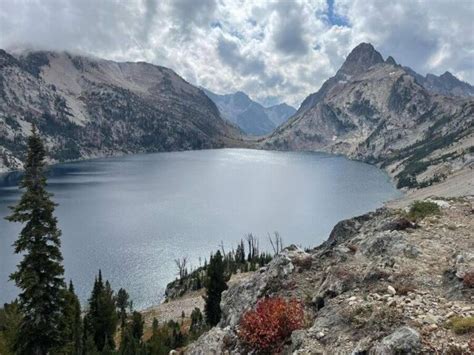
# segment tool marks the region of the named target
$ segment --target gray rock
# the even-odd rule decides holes
[[[407,243],[405,234],[398,231],[384,231],[365,239],[360,244],[360,251],[365,255],[370,257],[379,255],[402,256],[414,257],[418,256],[420,252],[417,247]]]
[[[419,333],[410,327],[405,326],[397,329],[396,331],[382,339],[381,341],[370,353],[374,355],[384,355],[407,354],[417,354],[421,347],[421,342]]]
[[[185,354],[194,355],[219,355],[225,353],[225,339],[229,333],[228,329],[223,329],[216,327],[213,328],[187,347],[184,352]]]

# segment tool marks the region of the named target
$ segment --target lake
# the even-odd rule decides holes
[[[372,166],[339,156],[317,153],[264,151],[241,149],[195,151],[149,154],[100,159],[53,166],[49,173],[48,187],[58,205],[56,212],[62,232],[62,249],[67,280],[72,279],[82,302],[86,302],[92,288],[93,280],[99,269],[117,291],[121,286],[129,292],[138,310],[159,303],[162,299],[165,286],[176,277],[177,269],[173,260],[186,255],[195,267],[223,242],[225,248],[230,249],[249,232],[258,236],[263,247],[268,247],[268,233],[279,232],[286,246],[293,243],[305,247],[316,246],[325,240],[335,223],[343,219],[364,213],[381,206],[383,202],[399,196],[386,173]],[[17,186],[19,173],[0,176],[0,303],[11,301],[17,294],[16,287],[7,279],[19,260],[11,247],[22,226],[3,220],[9,213],[8,206],[16,203],[20,196]]]

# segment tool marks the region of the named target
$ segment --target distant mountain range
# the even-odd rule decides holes
[[[287,121],[289,117],[295,113],[296,109],[284,103],[269,107],[265,107],[254,101],[246,94],[240,91],[232,94],[218,95],[204,88],[205,93],[210,97],[218,107],[223,117],[236,125],[246,133],[252,135],[264,135],[272,132],[278,126]]]
[[[216,105],[198,88],[188,83],[170,69],[145,63],[122,63],[64,53],[41,51],[12,55],[0,49],[0,171],[21,168],[25,152],[26,139],[34,122],[48,146],[52,162],[101,156],[129,153],[212,148],[239,144],[240,131],[221,117]]]
[[[339,153],[383,167],[398,181],[398,187],[424,187],[440,181],[459,170],[473,166],[474,140],[474,99],[471,95],[472,86],[457,79],[449,73],[438,77],[431,75],[423,77],[412,70],[398,65],[391,56],[385,60],[369,43],[363,43],[354,48],[334,77],[327,80],[319,90],[306,98],[295,115],[263,141],[261,146],[266,149],[325,151]]]

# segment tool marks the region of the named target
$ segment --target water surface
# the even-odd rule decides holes
[[[73,279],[81,301],[86,302],[99,267],[115,289],[123,287],[129,291],[138,309],[159,303],[167,283],[176,277],[175,259],[186,255],[194,266],[222,243],[229,249],[248,233],[256,234],[265,246],[267,234],[278,230],[286,244],[293,243],[304,247],[318,245],[325,239],[335,223],[342,219],[367,212],[381,206],[383,202],[399,195],[386,174],[375,167],[338,156],[316,153],[258,151],[241,149],[224,149],[139,155],[95,160],[57,165],[51,168],[48,189],[54,193],[54,199],[59,205],[56,211],[62,233],[62,247],[67,279]],[[16,186],[18,174],[0,175],[0,303],[11,301],[18,292],[8,278],[19,259],[13,252],[11,245],[17,236],[21,226],[3,220],[9,213],[8,207],[19,199],[20,193]]]

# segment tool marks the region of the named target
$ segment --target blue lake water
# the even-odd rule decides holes
[[[239,149],[221,149],[139,155],[102,159],[57,165],[51,168],[48,187],[58,205],[56,212],[62,232],[62,248],[67,280],[72,279],[81,301],[85,302],[89,296],[94,278],[99,268],[117,291],[121,287],[126,288],[134,301],[135,308],[141,309],[160,302],[166,284],[175,278],[177,271],[173,260],[186,255],[194,267],[222,243],[229,249],[250,232],[258,236],[263,247],[268,246],[267,234],[278,230],[286,245],[293,243],[303,247],[316,246],[325,240],[336,222],[380,207],[384,201],[399,196],[386,173],[372,166],[337,156],[320,153],[280,152]],[[17,294],[16,288],[8,279],[19,259],[11,247],[22,226],[3,220],[9,213],[8,206],[19,200],[20,192],[17,187],[18,174],[0,175],[0,303],[11,301]]]

